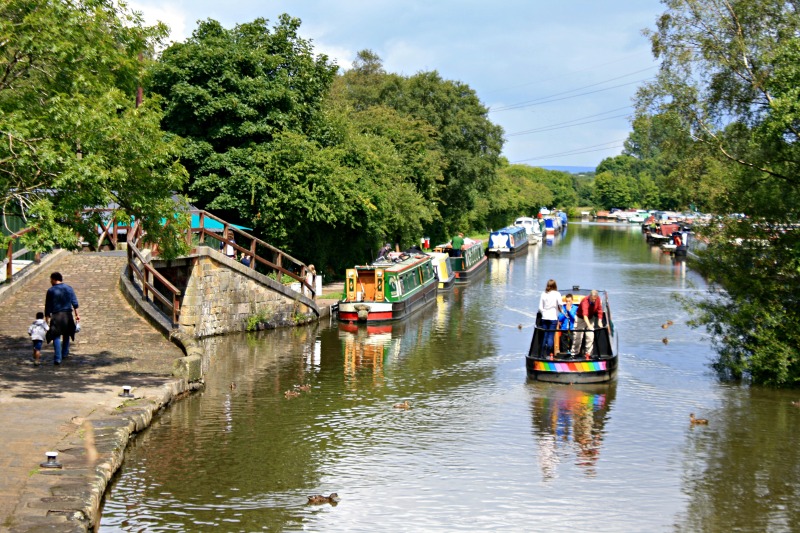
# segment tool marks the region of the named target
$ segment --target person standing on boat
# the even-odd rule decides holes
[[[550,279],[547,283],[545,291],[541,294],[538,311],[541,315],[541,326],[544,331],[541,352],[541,357],[552,356],[554,349],[554,339],[555,333],[558,323],[558,315],[562,310],[561,302],[562,298],[557,288],[556,280]]]
[[[454,251],[453,257],[462,257],[462,251],[465,241],[463,232],[458,232],[456,236],[452,238],[451,243],[451,247]]]
[[[564,304],[561,311],[558,316],[558,329],[562,331],[560,338],[560,346],[559,348],[561,352],[570,352],[571,350],[575,326],[577,319],[577,305],[573,305],[573,294],[567,294],[564,298]]]
[[[575,334],[572,350],[573,357],[578,356],[581,345],[585,338],[584,356],[588,360],[592,354],[594,339],[594,331],[603,318],[602,302],[599,297],[597,290],[592,290],[589,296],[583,298],[578,306]]]

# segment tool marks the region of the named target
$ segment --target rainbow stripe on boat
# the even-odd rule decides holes
[[[565,362],[534,361],[534,370],[542,372],[586,372],[607,371],[607,361],[601,360],[599,361],[587,361]]]

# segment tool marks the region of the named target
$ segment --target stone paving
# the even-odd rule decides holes
[[[176,386],[171,374],[173,361],[183,356],[182,351],[132,310],[119,289],[119,277],[125,263],[124,253],[62,254],[25,280],[21,290],[0,300],[0,429],[2,448],[0,455],[0,531],[85,531],[93,507],[98,508],[105,484],[95,482],[99,472],[107,480],[121,459],[120,442],[127,443],[128,433],[145,428],[154,410],[165,402],[164,389]],[[32,366],[32,349],[27,330],[37,311],[43,311],[49,276],[52,271],[61,271],[65,282],[74,288],[79,300],[82,331],[77,333],[68,358],[59,366],[53,366],[53,344],[43,347],[41,367]],[[53,470],[39,468],[47,451],[59,451],[63,469]],[[119,397],[123,385],[131,385],[139,400],[126,401]],[[150,401],[148,409],[134,404]]]

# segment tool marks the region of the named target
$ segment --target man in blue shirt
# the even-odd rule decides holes
[[[51,286],[46,293],[45,312],[45,317],[49,324],[48,339],[53,341],[55,353],[54,364],[59,366],[63,358],[68,357],[70,340],[74,340],[74,336],[76,328],[76,321],[80,320],[78,312],[79,303],[74,291],[69,285],[64,284],[62,275],[58,272],[53,272],[50,277]]]

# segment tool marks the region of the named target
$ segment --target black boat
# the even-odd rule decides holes
[[[556,349],[553,354],[542,354],[541,350],[546,330],[541,327],[541,316],[537,312],[536,325],[526,361],[527,377],[533,380],[560,383],[600,383],[610,381],[616,378],[618,363],[618,348],[606,291],[598,291],[598,296],[602,302],[603,318],[597,328],[591,331],[594,335],[592,351],[585,357],[586,334],[581,346],[576,351],[580,356],[572,356],[569,350],[559,350],[561,337],[567,335],[566,331],[557,330],[554,332]],[[574,304],[580,304],[583,298],[589,297],[591,291],[574,286],[571,291]]]

